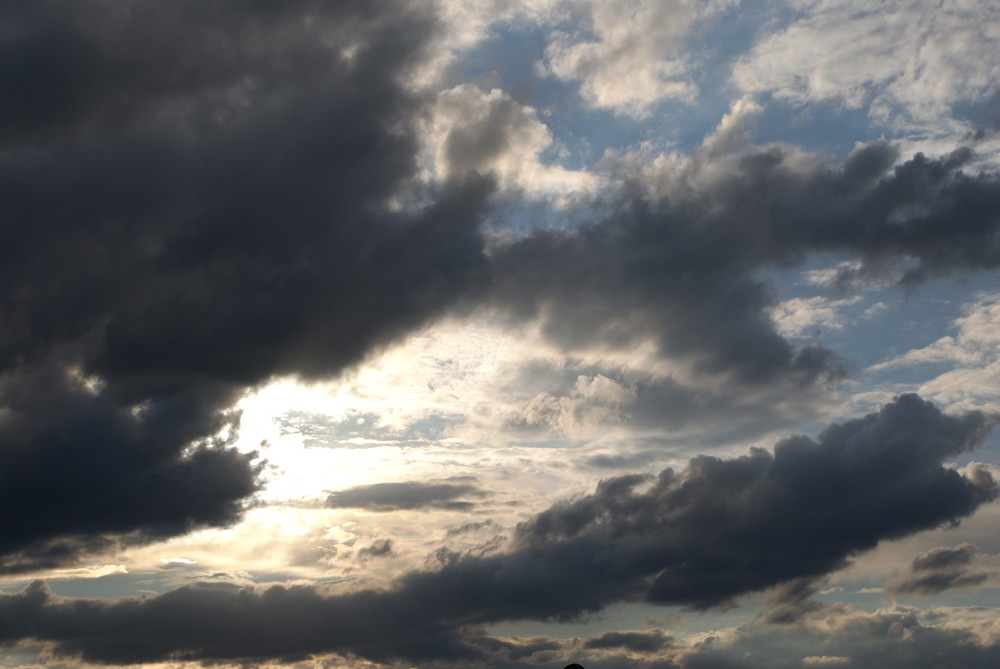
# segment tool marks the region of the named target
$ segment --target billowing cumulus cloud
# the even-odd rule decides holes
[[[856,149],[842,165],[804,159],[779,147],[741,152],[705,166],[699,153],[685,168],[667,173],[657,195],[624,196],[597,208],[590,222],[569,230],[544,230],[497,250],[492,265],[495,301],[518,316],[540,320],[546,336],[569,350],[591,347],[624,348],[654,340],[665,357],[688,360],[697,372],[729,375],[742,382],[759,384],[783,377],[804,385],[842,375],[838,355],[815,344],[794,348],[778,332],[771,314],[776,306],[773,286],[755,274],[765,269],[796,264],[808,253],[839,252],[860,258],[857,276],[875,275],[904,264],[908,268],[900,281],[909,286],[933,276],[1000,267],[1000,221],[994,212],[1000,200],[1000,185],[993,174],[964,174],[962,167],[972,156],[965,149],[938,160],[919,155],[894,167],[896,156],[889,144],[877,143]]]
[[[841,165],[805,160],[781,148],[716,151],[721,138],[753,104],[744,103],[687,167],[652,192],[640,183],[596,202],[590,221],[568,229],[546,229],[494,247],[488,256],[478,225],[491,184],[469,172],[495,172],[501,179],[552,176],[536,160],[549,135],[528,109],[498,90],[487,95],[463,84],[432,99],[403,85],[434,33],[434,19],[416,6],[394,3],[291,3],[278,9],[222,3],[208,7],[102,3],[85,13],[44,2],[5,16],[5,128],[0,159],[4,290],[0,350],[8,385],[43,376],[33,407],[19,410],[34,426],[7,438],[36,454],[85,448],[91,462],[106,461],[136,438],[125,433],[169,413],[176,429],[163,447],[139,449],[141,462],[120,459],[114,481],[146,476],[172,460],[194,467],[184,448],[225,428],[229,410],[241,390],[278,374],[331,375],[449,310],[480,298],[517,318],[539,319],[548,339],[569,350],[597,346],[623,348],[651,340],[668,359],[684,359],[692,371],[756,385],[786,378],[793,388],[842,377],[838,355],[816,344],[794,347],[781,336],[770,315],[777,300],[758,270],[794,264],[813,251],[859,255],[861,274],[908,262],[907,284],[929,276],[996,267],[998,183],[992,174],[966,174],[967,150],[937,160],[918,156],[901,164],[885,143],[861,147]],[[418,117],[434,108],[445,123],[441,159],[451,185],[418,194]],[[146,531],[137,509],[132,523],[73,524],[66,505],[32,507],[26,496],[23,517],[61,515],[63,526],[30,541],[113,536]],[[178,510],[172,528],[231,522],[253,483],[232,486],[213,511]],[[105,438],[50,439],[41,428],[79,420],[100,422]],[[250,461],[216,448],[200,458],[216,458],[254,478]],[[93,414],[57,399],[76,393],[95,406]],[[421,205],[401,210],[398,199],[406,186]],[[35,484],[44,470],[34,465],[19,473]],[[14,472],[18,458],[9,448],[2,456]],[[23,89],[29,65],[36,85]]]
[[[643,477],[628,476],[604,481],[594,495],[550,509],[518,528],[516,539],[528,552],[550,545],[574,548],[582,552],[610,549],[602,558],[604,573],[650,577],[645,595],[655,601],[703,607],[721,604],[734,596],[796,578],[822,575],[842,567],[851,554],[873,548],[880,540],[900,536],[959,519],[998,494],[995,481],[982,469],[969,479],[939,464],[983,439],[988,423],[982,415],[970,414],[958,419],[946,416],[915,396],[905,396],[864,418],[830,426],[815,440],[797,436],[777,443],[773,455],[761,450],[731,461],[704,456],[693,459],[685,472],[664,471],[648,489],[642,490]],[[934,503],[923,498],[933,488]]]
[[[914,534],[990,515],[994,498],[998,298],[988,280],[1000,269],[1000,176],[995,170],[997,12],[989,3],[961,0],[926,9],[908,0],[885,2],[878,13],[849,0],[750,5],[733,2],[530,0],[516,2],[97,0],[83,5],[41,0],[0,5],[0,584],[0,645],[41,644],[43,663],[262,662],[286,664],[337,653],[337,660],[520,667],[553,665],[719,667],[776,658],[770,666],[871,666],[886,647],[917,668],[932,662],[934,647],[976,668],[995,660],[995,626],[968,623],[969,612],[861,611],[823,599],[859,588],[842,569],[863,554],[884,565],[890,540],[914,537],[872,586],[908,598],[962,589],[975,598],[997,582],[993,539],[964,522],[953,536]],[[571,639],[493,636],[490,625],[572,621],[620,605],[632,611],[664,605],[692,609],[709,631],[719,608],[737,603],[754,609],[742,626],[690,638],[678,630],[593,627]]]
[[[779,442],[772,453],[758,449],[746,456],[728,460],[699,456],[683,471],[666,470],[654,481],[638,475],[605,480],[593,494],[556,505],[517,527],[507,552],[490,555],[450,555],[438,570],[405,573],[389,590],[334,594],[309,586],[257,588],[229,585],[194,585],[153,598],[108,602],[56,598],[39,582],[19,594],[0,596],[0,640],[28,638],[52,642],[57,652],[100,662],[142,662],[166,658],[221,659],[301,656],[328,651],[357,654],[371,659],[476,658],[483,652],[461,639],[461,629],[504,620],[567,618],[615,603],[643,598],[701,608],[722,604],[740,595],[805,578],[822,576],[843,567],[850,557],[883,541],[959,520],[998,495],[997,483],[981,468],[963,475],[941,463],[979,444],[991,425],[981,413],[949,417],[916,396],[906,396],[863,418],[829,426],[816,441],[803,436]],[[655,638],[613,637],[595,641],[593,647],[650,648]]]
[[[523,426],[543,426],[558,430],[570,437],[576,436],[595,424],[620,422],[627,417],[627,406],[635,401],[636,393],[634,389],[621,384],[603,375],[596,375],[592,378],[578,377],[571,392],[567,396],[557,397],[545,391],[534,396],[515,421]]]
[[[0,427],[4,495],[20,509],[3,534],[7,568],[28,568],[73,559],[82,550],[114,546],[114,538],[170,536],[203,525],[230,524],[257,483],[251,459],[219,446],[187,450],[235,422],[231,407],[245,387],[289,371],[311,376],[336,372],[442,310],[471,283],[482,261],[475,214],[488,185],[456,186],[414,217],[394,215],[385,203],[415,171],[417,146],[409,113],[423,104],[401,81],[433,30],[433,18],[404,3],[290,3],[274,8],[240,3],[96,3],[85,10],[41,1],[7,6],[2,12],[0,179],[2,272],[0,364],[6,420]]]

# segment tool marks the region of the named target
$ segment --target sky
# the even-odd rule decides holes
[[[336,0],[92,0],[9,0],[0,6],[0,668],[84,667],[364,669],[560,668],[574,661],[590,669],[932,669],[1000,667],[1000,6],[988,0]]]

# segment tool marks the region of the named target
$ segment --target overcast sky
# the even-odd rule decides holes
[[[991,668],[1000,666],[1000,121],[1000,6],[989,0],[507,0],[92,0],[10,0],[0,5],[0,667],[46,667],[549,668],[579,662],[589,669]]]

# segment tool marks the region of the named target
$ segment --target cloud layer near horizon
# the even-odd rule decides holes
[[[605,480],[592,495],[558,504],[517,527],[507,550],[493,555],[441,553],[438,570],[408,572],[386,590],[327,594],[315,586],[255,588],[213,584],[189,586],[157,597],[109,602],[57,598],[39,581],[17,595],[0,595],[0,640],[32,639],[54,643],[55,653],[94,662],[135,663],[170,659],[211,660],[263,659],[331,652],[348,653],[376,661],[397,660],[412,662],[443,657],[474,659],[484,652],[462,641],[465,628],[506,620],[569,618],[620,602],[640,599],[705,608],[722,605],[741,595],[801,579],[821,578],[845,566],[849,558],[884,541],[960,520],[997,497],[1000,487],[983,467],[962,474],[941,463],[979,445],[993,425],[979,412],[951,418],[916,396],[902,396],[876,414],[828,427],[815,441],[802,435],[777,443],[772,454],[760,449],[738,459],[695,457],[684,471],[664,470],[654,482],[634,475]],[[441,498],[440,486],[408,487],[408,497]],[[376,498],[382,490],[374,485],[353,495]],[[331,499],[346,504],[349,491]]]

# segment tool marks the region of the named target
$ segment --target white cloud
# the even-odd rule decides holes
[[[711,161],[723,156],[746,148],[752,124],[759,115],[763,112],[763,108],[749,96],[745,96],[732,104],[730,111],[724,115],[714,132],[704,139],[698,152],[702,159]]]
[[[556,396],[548,392],[542,392],[533,397],[518,418],[528,425],[547,425],[568,437],[575,438],[591,435],[595,428],[603,424],[620,422],[627,418],[627,406],[636,401],[636,390],[598,373],[592,377],[579,376],[572,391],[567,396]]]
[[[543,164],[541,155],[553,142],[552,133],[539,119],[534,108],[519,103],[498,88],[485,93],[472,84],[463,84],[439,93],[425,136],[433,172],[439,179],[447,179],[472,171],[495,174],[503,188],[519,188],[535,194],[563,194],[596,187],[599,183],[598,177],[585,171],[573,171],[556,164]]]
[[[922,395],[953,410],[996,407],[1000,405],[1000,293],[985,293],[964,307],[962,316],[952,323],[956,334],[942,337],[926,347],[911,350],[902,355],[870,367],[868,371],[879,372],[901,368],[911,368],[929,364],[948,364],[952,366],[950,370],[923,384],[918,390]]]
[[[841,330],[845,324],[842,310],[860,300],[861,296],[839,299],[832,299],[820,296],[808,298],[796,298],[784,301],[774,306],[769,312],[779,333],[786,337],[805,337],[820,329]]]
[[[563,13],[566,0],[436,0],[435,4],[442,27],[431,46],[425,62],[419,64],[410,81],[418,88],[439,86],[442,75],[446,76],[449,66],[460,60],[462,54],[490,36],[495,26],[520,22],[546,24],[555,20]]]
[[[666,2],[659,0],[585,0],[575,4],[589,22],[591,38],[583,37],[579,34],[557,33],[546,50],[546,67],[550,73],[563,80],[580,80],[580,94],[589,105],[636,117],[647,116],[652,105],[664,99],[692,101],[699,91],[690,77],[689,66],[682,48],[694,22],[712,14],[728,2],[697,3],[681,0]]]
[[[656,153],[652,146],[647,144],[628,152],[607,151],[597,166],[610,172],[617,178],[643,184],[652,198],[694,199],[701,206],[710,206],[720,184],[732,178],[733,172],[740,169],[740,157],[761,148],[750,141],[754,124],[767,110],[751,96],[744,96],[732,102],[729,110],[695,150],[688,154],[674,151]],[[780,149],[784,164],[805,177],[827,166],[826,158],[791,145],[773,143],[767,146]]]
[[[1000,5],[988,0],[952,0],[932,5],[922,0],[897,0],[873,4],[863,0],[804,0],[793,4],[803,15],[784,30],[766,36],[734,67],[732,80],[743,92],[772,92],[776,97],[801,104],[835,100],[848,109],[867,108],[870,117],[878,123],[905,128],[907,134],[928,137],[967,133],[967,126],[952,119],[952,104],[983,102],[991,95],[1000,76]]]

